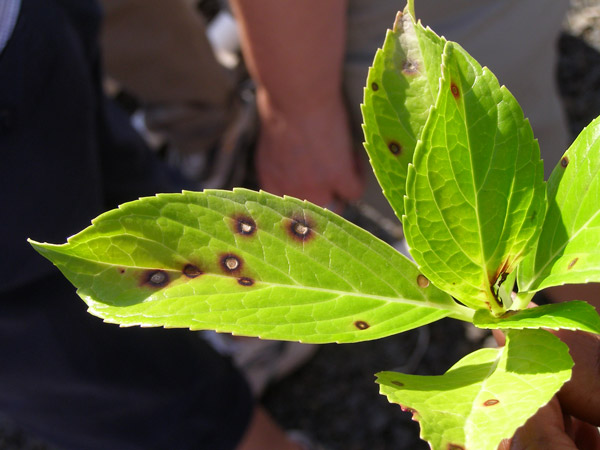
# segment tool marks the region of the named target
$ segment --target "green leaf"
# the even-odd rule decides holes
[[[429,29],[424,29],[421,24],[415,22],[407,7],[404,12],[399,14],[392,30],[388,30],[383,47],[377,51],[372,67],[370,68],[364,93],[364,103],[361,107],[364,123],[365,147],[368,153],[376,176],[386,197],[400,219],[404,210],[403,197],[405,193],[406,173],[418,139],[437,96],[438,82],[441,75],[441,56],[446,41]]]
[[[436,285],[470,307],[491,309],[497,315],[507,308],[499,300],[493,288],[497,281],[512,271],[535,242],[545,213],[545,191],[538,145],[518,103],[505,87],[500,87],[496,78],[487,68],[483,68],[457,44],[448,42],[445,48],[443,75],[439,96],[425,127],[408,172],[404,224],[406,237],[412,255],[425,275]]]
[[[397,403],[413,412],[413,418],[420,422],[422,439],[428,441],[434,450],[460,449],[496,450],[501,440],[512,436],[517,428],[524,424],[538,409],[548,403],[561,386],[570,379],[572,363],[566,344],[545,330],[512,330],[507,333],[506,347],[498,349],[481,349],[463,358],[442,376],[425,376],[409,375],[392,372],[383,372],[378,374],[381,393],[387,396],[390,402]]]
[[[93,314],[118,324],[209,329],[267,338],[313,342],[347,342],[374,339],[417,327],[449,315],[470,316],[447,295],[430,285],[411,262],[385,243],[336,215],[309,203],[241,189],[230,191],[185,192],[181,194],[164,194],[128,203],[95,219],[92,226],[69,239],[67,244],[57,245],[32,243],[37,250],[53,262],[75,286]]]
[[[548,182],[548,209],[537,246],[531,254],[519,265],[518,282],[520,291],[534,292],[550,286],[562,285],[568,283],[600,282],[600,192],[600,118],[597,118],[583,130],[554,169]]]
[[[517,312],[509,311],[501,317],[496,317],[485,310],[477,310],[474,316],[474,325],[480,328],[497,329],[513,329],[538,328],[580,330],[600,334],[600,317],[593,306],[583,301],[572,301],[563,303],[544,305],[526,309]]]

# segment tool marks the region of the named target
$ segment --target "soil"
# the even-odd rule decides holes
[[[411,414],[392,404],[379,394],[374,374],[383,370],[400,370],[407,373],[438,375],[443,373],[464,355],[480,347],[488,337],[485,333],[474,332],[457,321],[443,320],[423,328],[376,341],[349,345],[322,345],[312,360],[294,374],[269,388],[261,401],[284,428],[304,431],[331,450],[426,449],[427,445],[419,439],[419,425],[411,420]],[[558,79],[573,137],[586,125],[600,113],[600,7],[597,0],[572,0],[572,8],[559,43],[560,55]],[[29,437],[0,417],[0,450],[45,449],[51,448]]]

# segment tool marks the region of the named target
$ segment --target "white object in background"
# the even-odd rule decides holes
[[[227,11],[220,11],[209,24],[207,28],[207,36],[212,46],[216,58],[221,64],[230,69],[236,67],[239,62],[239,58],[238,54],[240,47],[240,41],[237,23],[231,14]]]

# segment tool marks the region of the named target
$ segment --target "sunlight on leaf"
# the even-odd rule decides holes
[[[425,376],[409,375],[392,372],[383,372],[378,374],[381,393],[387,396],[390,402],[397,403],[413,413],[413,418],[420,422],[422,438],[430,443],[434,450],[446,450],[452,448],[487,450],[496,450],[502,439],[511,437],[518,428],[541,407],[548,403],[561,386],[570,378],[573,363],[566,345],[546,330],[512,330],[507,333],[506,347],[498,349],[481,349],[463,358],[442,376]]]
[[[498,314],[507,309],[498,300],[493,288],[497,280],[513,271],[520,260],[532,246],[539,232],[545,209],[545,194],[542,165],[538,145],[518,103],[506,88],[500,87],[496,78],[487,68],[483,68],[457,44],[448,41],[445,49],[443,77],[439,96],[425,127],[408,173],[404,223],[406,236],[412,256],[432,282],[468,306],[489,309]]]
[[[118,324],[208,329],[267,338],[313,342],[347,342],[374,339],[414,328],[450,315],[471,318],[466,310],[425,280],[413,263],[385,243],[333,213],[306,202],[242,189],[230,191],[207,191],[203,193],[163,194],[128,203],[95,219],[92,226],[70,238],[67,244],[57,245],[32,243],[37,250],[53,262],[77,288],[92,314]]]

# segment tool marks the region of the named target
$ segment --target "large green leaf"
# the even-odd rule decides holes
[[[441,56],[446,41],[429,29],[424,29],[420,23],[416,23],[407,6],[404,12],[398,14],[393,30],[388,30],[383,47],[377,51],[372,67],[370,68],[364,93],[364,103],[361,107],[364,123],[365,146],[375,173],[385,195],[399,218],[403,215],[407,166],[411,161],[417,141],[428,117],[429,111],[436,99],[441,73]]]
[[[409,375],[392,372],[383,372],[378,374],[381,393],[387,396],[390,402],[398,403],[413,412],[413,417],[420,422],[422,438],[430,443],[433,450],[463,449],[496,450],[501,440],[512,436],[517,428],[525,423],[540,407],[544,406],[570,377],[573,363],[566,345],[547,331],[540,330],[511,331],[507,333],[506,347],[498,349],[481,349],[463,358],[442,376],[425,376]]]
[[[544,288],[569,283],[583,283],[600,280],[600,117],[584,129],[554,169],[548,182],[548,209],[537,247],[519,266],[518,281],[520,291],[534,292]]]
[[[90,312],[108,321],[121,324],[209,329],[270,338],[314,342],[346,342],[373,339],[414,328],[449,315],[457,315],[469,319],[466,309],[429,283],[411,262],[388,245],[336,215],[309,203],[241,189],[230,191],[206,191],[202,193],[164,194],[128,203],[95,219],[92,226],[69,239],[67,244],[57,245],[32,243],[37,250],[52,261],[78,289],[79,295],[87,302]]]
[[[428,278],[439,287],[473,308],[488,308],[498,315],[507,308],[498,299],[494,286],[512,271],[537,238],[545,211],[545,193],[542,164],[538,145],[518,103],[505,87],[500,87],[496,78],[487,68],[483,68],[457,44],[448,41],[445,48],[443,74],[439,96],[425,127],[408,172],[404,222],[406,238],[412,255]]]
[[[494,329],[513,329],[536,328],[582,330],[593,333],[600,334],[600,317],[593,306],[583,301],[571,301],[562,303],[545,305],[524,309],[518,312],[510,311],[501,317],[496,317],[485,310],[476,311],[473,322],[476,327]]]

